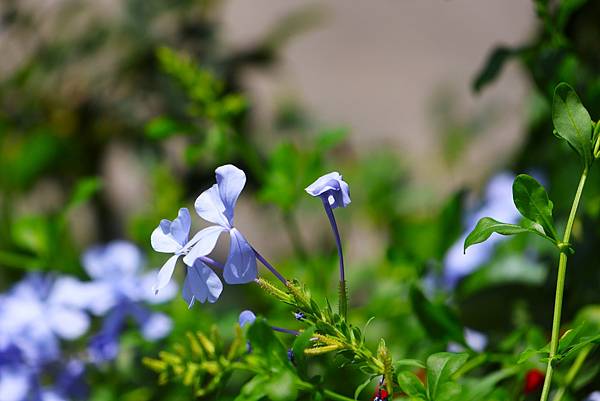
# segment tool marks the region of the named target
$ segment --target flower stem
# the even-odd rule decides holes
[[[286,286],[287,286],[287,280],[269,263],[256,249],[252,248],[258,260],[269,270]]]
[[[540,401],[547,401],[549,396],[553,372],[553,368],[552,363],[558,348],[559,336],[563,297],[567,263],[567,249],[561,249],[559,260],[555,300],[553,321],[549,356],[543,388]],[[571,233],[583,190],[587,178],[588,170],[586,167],[581,176],[579,184],[572,206],[565,230],[563,240],[563,244],[568,244],[570,239]]]
[[[278,332],[292,335],[297,336],[299,335],[299,332],[294,330],[282,328],[277,326],[271,326],[272,330]]]
[[[345,279],[345,272],[343,254],[340,235],[339,232],[333,211],[327,197],[321,197],[325,211],[328,217],[334,236],[338,250],[339,262],[339,313],[345,320],[347,317],[347,291]]]

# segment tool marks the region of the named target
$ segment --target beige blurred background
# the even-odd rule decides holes
[[[242,47],[260,38],[278,20],[292,11],[310,4],[322,10],[324,16],[318,26],[292,40],[284,49],[282,62],[276,71],[249,72],[246,81],[254,98],[259,121],[269,121],[278,100],[293,93],[323,125],[343,125],[351,128],[351,141],[359,150],[374,150],[391,146],[405,157],[418,179],[450,186],[459,185],[467,171],[472,177],[474,168],[482,174],[506,160],[520,140],[526,89],[526,84],[515,64],[511,63],[495,83],[478,95],[471,93],[471,82],[493,47],[500,44],[513,45],[521,43],[531,35],[537,24],[531,0],[401,0],[308,2],[296,0],[234,0],[228,2],[223,17],[225,25],[224,41],[235,47]],[[430,118],[435,99],[442,95],[448,98],[456,118],[468,120],[490,115],[488,124],[454,169],[438,163],[440,147],[436,140],[439,129]],[[426,161],[430,168],[420,168]],[[443,171],[444,179],[438,177]]]

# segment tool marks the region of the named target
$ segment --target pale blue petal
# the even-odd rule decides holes
[[[243,327],[248,324],[252,324],[256,320],[256,316],[255,315],[252,311],[248,310],[245,310],[240,313],[238,322],[241,327]]]
[[[464,329],[465,340],[467,344],[472,349],[478,352],[483,352],[486,347],[488,343],[488,337],[484,334],[480,332],[467,328]]]
[[[43,390],[41,394],[41,401],[68,401],[68,400],[57,393],[57,392],[49,390]]]
[[[47,303],[55,305],[62,305],[80,309],[84,309],[88,308],[91,300],[89,296],[90,282],[83,282],[69,276],[61,276],[56,279],[48,296]]]
[[[162,220],[158,227],[152,232],[151,237],[151,244],[153,249],[158,252],[169,253],[174,253],[178,251],[181,247],[181,246],[170,233],[170,222],[167,220]],[[168,222],[168,227],[164,227],[167,225],[163,222]]]
[[[152,341],[160,339],[168,335],[171,330],[173,325],[172,321],[169,317],[162,313],[153,313],[144,323],[141,328],[142,334],[146,340]]]
[[[75,309],[54,306],[48,309],[46,317],[53,331],[60,337],[65,339],[72,340],[81,337],[88,329],[90,322],[89,316],[85,313]]]
[[[246,177],[244,172],[240,169],[230,164],[218,167],[215,171],[219,194],[225,207],[224,213],[232,227],[233,225],[234,210],[238,198],[246,183]]]
[[[600,391],[594,391],[593,393],[589,394],[585,401],[600,401]]]
[[[305,188],[306,192],[313,196],[319,196],[325,192],[331,190],[335,190],[339,189],[339,182],[342,178],[338,172],[331,172],[320,177],[310,185]]]
[[[30,387],[29,373],[24,369],[12,369],[4,368],[0,370],[0,393],[2,401],[20,401],[25,400]]]
[[[188,309],[192,307],[195,301],[195,299],[192,290],[192,280],[187,278],[187,274],[185,279],[184,282],[182,290],[182,296],[188,305]]]
[[[190,244],[195,244],[184,258],[183,260],[186,265],[191,266],[194,264],[195,260],[201,256],[205,256],[212,252],[221,233],[226,229],[220,226],[210,226],[200,231],[194,236],[190,242]]]
[[[231,284],[243,284],[253,281],[257,276],[256,256],[252,248],[240,232],[235,228],[229,231],[231,236],[229,255],[224,268],[224,278],[226,283]]]
[[[95,246],[88,249],[84,254],[82,262],[86,271],[90,277],[97,279],[112,279],[116,280],[125,275],[133,276],[141,266],[143,262],[142,254],[138,247],[131,243],[123,240],[119,240],[111,242],[105,246]]]
[[[173,274],[176,263],[180,255],[172,255],[167,261],[159,271],[157,275],[156,283],[153,287],[153,291],[157,292],[161,290],[162,288],[166,287],[170,280]]]
[[[178,218],[174,219],[171,225],[170,230],[172,236],[177,242],[181,247],[187,243],[190,229],[191,225],[191,219],[190,214],[187,208],[181,208],[178,213]]]
[[[223,289],[222,283],[218,276],[208,267],[204,263],[199,260],[192,266],[188,267],[186,279],[186,283],[184,283],[184,287],[188,293],[184,295],[184,298],[189,299],[189,294],[191,293],[194,299],[203,303],[207,300],[211,303],[216,302]]]
[[[343,180],[341,175],[336,172],[332,172],[320,177],[305,189],[307,193],[313,196],[326,197],[329,203],[332,208],[345,207],[351,203],[348,184]]]
[[[88,283],[85,289],[85,294],[82,295],[85,300],[86,308],[92,313],[99,316],[107,313],[118,301],[118,294],[115,292],[112,284],[106,281],[97,281]],[[156,281],[156,275],[154,279],[151,285]]]
[[[219,193],[219,189],[216,183],[212,187],[202,193],[195,201],[195,210],[200,217],[208,221],[230,229],[231,226],[225,214],[225,207]]]

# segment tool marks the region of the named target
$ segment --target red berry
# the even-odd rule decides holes
[[[374,396],[372,400],[373,401],[389,401],[389,394],[386,389],[385,389],[378,385],[376,388]]]
[[[545,377],[543,372],[537,369],[530,369],[526,374],[524,384],[524,393],[527,394],[535,392],[540,389],[543,383]]]

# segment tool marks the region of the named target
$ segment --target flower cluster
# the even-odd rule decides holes
[[[199,195],[193,205],[199,217],[213,225],[198,231],[190,240],[191,218],[188,208],[181,208],[173,221],[162,219],[151,235],[151,244],[154,250],[158,252],[173,254],[164,264],[157,275],[153,290],[157,294],[170,283],[177,262],[181,256],[186,267],[186,274],[182,294],[189,307],[196,301],[215,303],[223,292],[223,283],[213,268],[221,271],[224,281],[228,284],[244,284],[257,280],[257,258],[285,285],[286,280],[267,260],[254,249],[243,235],[234,225],[234,212],[237,201],[246,183],[246,175],[242,170],[228,163],[215,169],[216,183]],[[340,173],[334,172],[321,177],[305,189],[308,193],[322,199],[331,222],[340,254],[340,273],[343,281],[343,261],[338,230],[331,210],[338,207],[345,207],[350,203],[349,190]],[[219,237],[224,232],[229,232],[230,244],[227,260],[223,265],[209,257],[215,247]]]
[[[118,352],[120,334],[125,328],[125,320],[129,315],[139,324],[142,335],[149,341],[164,337],[171,330],[171,320],[163,314],[152,312],[145,304],[163,302],[173,297],[177,289],[172,285],[165,289],[158,298],[149,289],[155,273],[142,272],[143,260],[140,250],[132,244],[124,241],[116,241],[104,246],[91,247],[83,256],[82,263],[91,280],[82,281],[70,276],[56,276],[37,273],[29,275],[0,297],[0,401],[21,401],[28,400],[57,401],[65,399],[82,399],[86,397],[85,373],[87,364],[103,362],[116,358]],[[105,316],[100,332],[92,336],[86,351],[67,354],[63,350],[63,343],[78,340],[86,334],[91,325],[92,316]]]
[[[223,285],[219,277],[212,268],[222,270],[223,279],[228,284],[242,284],[254,281],[257,277],[257,253],[242,234],[234,225],[234,210],[239,196],[245,185],[246,177],[243,171],[232,165],[224,165],[216,169],[216,184],[199,195],[194,204],[197,214],[212,225],[199,231],[190,239],[191,218],[188,209],[182,207],[174,221],[162,220],[151,236],[151,244],[155,251],[173,254],[160,269],[153,289],[157,294],[170,282],[177,261],[181,256],[187,268],[186,276],[183,287],[183,297],[190,307],[197,301],[203,303],[207,300],[213,304],[222,293]],[[219,236],[224,232],[229,232],[230,244],[228,256],[224,266],[207,256],[214,250]]]

